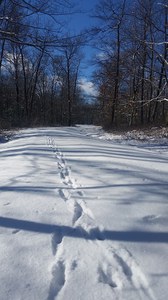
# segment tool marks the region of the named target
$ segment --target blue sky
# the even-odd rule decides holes
[[[92,15],[92,14],[96,4],[100,1],[98,0],[83,0],[77,1],[79,0],[74,0],[73,2],[75,5],[76,6],[76,10],[81,11],[81,13],[76,13],[71,19],[71,24],[72,30],[78,31],[83,29],[86,27],[90,26],[94,23],[94,19],[89,16]]]
[[[80,12],[73,15],[69,18],[69,27],[71,32],[75,34],[77,34],[82,30],[94,25],[95,23],[95,19],[91,17],[96,4],[98,4],[99,0],[83,0],[77,1],[79,0],[75,0],[72,2],[76,5],[76,10]],[[83,51],[85,58],[82,64],[81,75],[81,85],[86,93],[90,93],[91,95],[95,95],[95,90],[93,85],[91,81],[92,73],[94,69],[94,67],[91,62],[92,58],[95,54],[95,49],[89,46],[85,47],[84,47]]]

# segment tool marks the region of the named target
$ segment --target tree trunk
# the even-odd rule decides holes
[[[165,4],[165,16],[164,33],[164,51],[162,63],[161,68],[159,83],[157,93],[157,97],[158,97],[161,91],[163,84],[163,80],[165,76],[166,79],[166,72],[165,67],[166,69],[165,62],[167,61],[168,45],[167,43],[168,39],[168,8]],[[153,121],[157,120],[156,119],[157,114],[158,110],[158,104],[159,104],[157,100],[156,100],[152,117]],[[164,114],[163,111],[162,109],[162,114]]]

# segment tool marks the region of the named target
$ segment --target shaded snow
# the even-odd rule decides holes
[[[0,263],[1,267],[0,280],[0,299],[7,300],[29,299],[46,300],[62,299],[85,300],[94,299],[98,300],[111,299],[116,300],[151,299],[166,300],[168,295],[167,290],[168,268],[167,252],[168,234],[168,171],[167,167],[168,157],[167,146],[155,148],[148,144],[144,144],[143,150],[141,141],[137,141],[136,146],[130,145],[130,141],[122,136],[106,135],[100,127],[88,126],[78,126],[73,128],[58,128],[28,129],[19,132],[14,139],[4,144],[0,144],[0,207],[1,211],[0,222]]]

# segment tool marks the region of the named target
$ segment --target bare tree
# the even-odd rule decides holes
[[[117,123],[117,108],[119,100],[120,77],[121,61],[122,37],[122,31],[124,23],[125,12],[126,4],[126,0],[119,1],[118,3],[112,0],[108,1],[106,0],[101,0],[99,5],[97,5],[96,10],[96,17],[102,22],[102,26],[99,30],[100,38],[102,40],[101,45],[101,49],[106,53],[105,55],[110,57],[111,62],[115,68],[115,75],[113,72],[114,78],[114,86],[113,95],[111,101],[111,125],[115,122]]]
[[[96,75],[99,79],[99,88],[100,92],[99,99],[102,99],[103,106],[106,112],[106,123],[109,123],[109,108],[111,103],[112,112],[111,125],[119,122],[131,124],[144,124],[152,122],[161,122],[166,116],[166,102],[167,84],[168,80],[167,73],[168,29],[167,25],[168,21],[167,17],[168,7],[164,0],[159,3],[155,0],[138,0],[133,2],[130,10],[129,5],[129,1],[118,1],[117,6],[114,1],[109,1],[101,0],[97,8],[97,18],[102,21],[102,25],[98,31],[101,38],[97,44],[100,52],[98,63],[98,71]]]
[[[64,96],[66,105],[64,109],[64,113],[67,114],[68,124],[70,126],[71,126],[73,122],[72,118],[73,114],[73,107],[75,103],[75,98],[77,86],[78,77],[79,73],[79,68],[81,61],[83,54],[82,56],[81,48],[84,42],[82,37],[74,37],[76,38],[67,37],[64,41],[62,46],[61,55],[57,57],[56,62],[55,60],[56,63],[59,67],[59,76],[61,76],[62,84],[62,86],[64,90]]]
[[[63,25],[61,18],[62,15],[69,14],[72,7],[71,3],[67,0],[61,2],[52,0],[48,1],[44,0],[41,1],[37,0],[30,1],[24,0],[2,0],[0,3],[0,65],[0,76],[1,83],[3,86],[3,78],[7,77],[11,80],[11,84],[15,86],[15,92],[14,99],[16,99],[17,107],[17,118],[19,119],[21,111],[28,123],[30,123],[32,119],[34,106],[37,96],[37,89],[38,83],[42,69],[41,70],[43,61],[47,55],[50,56],[52,51],[57,51],[59,47],[62,47],[64,37],[61,33],[61,29]],[[1,107],[7,107],[3,104],[7,101],[5,93],[1,99],[2,103]],[[11,110],[15,107],[15,103],[12,104]],[[6,89],[2,87],[2,91],[6,93]],[[16,117],[13,111],[13,118]],[[10,77],[13,72],[14,77]],[[9,61],[9,57],[13,57]]]
[[[162,53],[159,52],[159,59],[161,63],[160,78],[159,77],[158,87],[157,91],[156,98],[159,98],[159,94],[160,95],[162,90],[165,90],[162,88],[164,87],[166,82],[168,85],[167,74],[167,70],[168,52],[168,9],[168,5],[163,1],[164,2],[159,4],[162,6],[163,14],[163,24],[162,28],[159,29],[159,32],[162,33],[163,38],[162,45]],[[153,121],[155,121],[158,111],[159,102],[157,101],[155,101],[155,103],[152,117],[153,119]],[[165,115],[165,101],[163,101],[162,104],[162,115],[164,119]]]

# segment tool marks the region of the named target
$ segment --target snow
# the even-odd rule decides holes
[[[157,142],[144,139],[133,139],[127,136],[105,133],[100,127],[90,126],[78,126],[74,127],[44,128],[25,129],[17,133],[14,138],[5,143],[0,143],[0,207],[1,211],[0,222],[0,300],[52,300],[56,299],[61,300],[69,299],[78,300],[102,300],[106,299],[121,300],[155,300],[164,300],[168,298],[167,286],[168,272],[167,246],[168,240],[168,143],[165,137]]]

